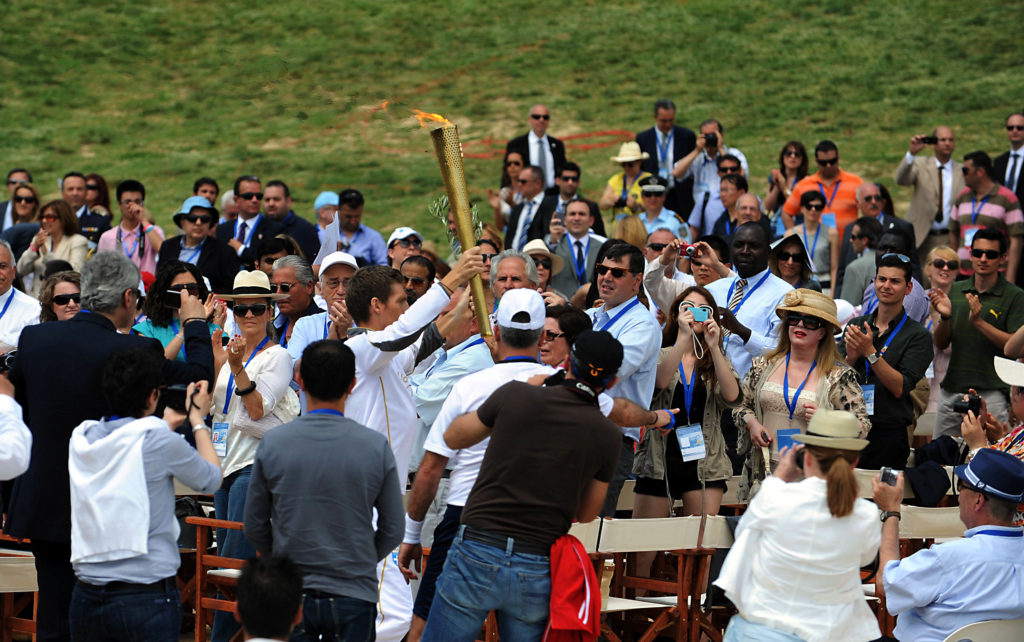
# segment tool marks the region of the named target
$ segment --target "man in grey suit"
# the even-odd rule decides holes
[[[597,253],[605,239],[589,233],[593,218],[590,208],[584,200],[571,201],[566,207],[564,227],[557,218],[553,218],[549,229],[551,245],[556,255],[562,258],[566,263],[566,267],[552,278],[551,286],[556,290],[564,293],[571,297],[583,284],[589,283],[593,273]]]
[[[952,155],[955,149],[955,139],[953,131],[949,127],[941,126],[935,129],[930,137],[923,135],[916,135],[911,138],[908,150],[895,172],[895,184],[915,187],[906,218],[913,226],[919,254],[926,257],[932,248],[950,244],[949,233],[950,210],[958,195],[965,187],[961,170],[962,164],[953,160]],[[929,144],[933,146],[934,156],[918,155]]]

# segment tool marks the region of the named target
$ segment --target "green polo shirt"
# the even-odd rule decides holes
[[[949,295],[951,306],[951,355],[949,365],[941,386],[947,392],[966,393],[969,388],[980,390],[1009,390],[1009,386],[996,375],[993,363],[993,356],[1004,356],[1003,352],[995,346],[977,329],[968,321],[970,308],[965,296],[967,292],[977,293],[974,284],[974,278],[952,283]],[[995,285],[989,290],[978,295],[982,308],[980,318],[998,329],[1012,334],[1024,324],[1024,290],[1010,283],[1001,275]]]

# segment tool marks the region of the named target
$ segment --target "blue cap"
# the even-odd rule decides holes
[[[195,208],[202,208],[210,211],[212,215],[212,224],[217,222],[219,218],[219,212],[205,197],[199,196],[192,196],[185,200],[181,208],[173,217],[175,224],[181,227],[181,218],[189,213]]]
[[[962,465],[954,468],[954,474],[967,484],[981,492],[1012,502],[1021,502],[1024,498],[1024,462],[1013,455],[993,448],[981,448],[968,465]]]
[[[339,206],[339,197],[337,192],[324,191],[317,196],[314,203],[314,211],[318,211],[322,207],[328,205]]]

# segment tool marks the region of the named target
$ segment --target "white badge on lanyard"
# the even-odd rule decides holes
[[[692,424],[684,426],[677,427],[675,431],[684,462],[703,459],[706,455],[706,448],[702,432],[702,428],[700,424]]]
[[[874,415],[875,393],[875,385],[873,384],[862,386],[864,400],[867,407],[867,414],[870,416]]]
[[[229,428],[229,424],[225,422],[214,422],[211,434],[212,441],[216,452],[219,457],[226,457],[226,444]]]

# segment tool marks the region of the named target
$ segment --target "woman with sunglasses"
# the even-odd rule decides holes
[[[768,190],[763,201],[764,212],[770,212],[773,219],[781,215],[781,207],[798,181],[806,176],[808,172],[808,158],[806,149],[802,142],[795,140],[786,142],[780,152],[778,162],[779,168],[771,170],[768,179]],[[793,222],[791,217],[782,215],[782,224],[788,222],[788,226],[792,227]]]
[[[212,335],[224,325],[226,314],[226,306],[209,293],[198,269],[193,265],[179,261],[167,261],[160,264],[154,280],[148,291],[142,310],[145,318],[133,326],[132,330],[140,335],[157,339],[164,348],[164,357],[169,360],[185,361],[183,325],[175,299],[180,300],[180,292],[185,291],[205,302],[209,330]]]
[[[804,288],[820,292],[823,288],[814,278],[806,246],[803,243],[802,236],[791,235],[778,240],[772,245],[768,260],[768,265],[771,272],[785,281],[795,288]]]
[[[562,293],[555,290],[551,287],[551,281],[553,276],[561,272],[565,267],[565,261],[560,257],[549,251],[546,244],[542,239],[536,239],[524,245],[523,252],[532,258],[537,268],[539,283],[537,289],[544,298],[546,306],[566,304],[569,297]]]
[[[807,191],[801,197],[801,206],[802,222],[791,227],[785,232],[785,236],[799,236],[808,252],[814,275],[824,292],[831,293],[832,284],[836,282],[836,274],[838,267],[841,246],[838,232],[835,228],[822,223],[821,218],[826,205],[826,198],[819,191]]]
[[[488,189],[488,201],[494,211],[494,224],[500,230],[506,227],[506,219],[510,212],[510,208],[522,201],[522,196],[518,186],[517,180],[519,173],[525,166],[524,157],[518,152],[506,151],[503,162],[500,190],[496,192],[492,189]]]
[[[40,202],[39,194],[37,188],[30,183],[21,183],[15,187],[11,200],[14,204],[12,215],[12,224],[30,223],[36,221],[39,212]]]
[[[679,408],[675,427],[698,426],[707,451],[703,458],[690,460],[682,453],[676,432],[646,429],[636,452],[633,469],[636,476],[634,518],[671,517],[671,500],[681,498],[685,515],[717,514],[732,469],[720,423],[725,410],[735,407],[740,401],[740,380],[723,352],[720,314],[713,296],[703,287],[690,286],[673,301],[663,333],[663,345],[659,357],[652,409]],[[642,572],[649,568],[652,556],[640,557]]]
[[[290,386],[292,378],[292,360],[287,350],[276,344],[268,333],[273,315],[274,302],[289,296],[282,293],[272,293],[267,275],[259,270],[239,272],[234,280],[232,292],[221,297],[231,302],[235,320],[241,333],[230,341],[225,350],[216,341],[214,347],[215,367],[218,373],[214,389],[212,436],[222,464],[224,479],[220,489],[214,494],[215,510],[218,519],[242,522],[248,486],[255,453],[262,437],[267,431],[291,421],[299,415],[299,399]],[[247,559],[257,554],[240,530],[218,530],[217,539],[221,555],[238,559]],[[233,617],[220,612],[214,622],[214,640],[234,627]]]
[[[845,410],[856,415],[861,424],[861,436],[866,435],[871,425],[855,371],[843,361],[833,336],[842,329],[836,317],[836,302],[822,293],[804,289],[789,291],[775,312],[784,322],[778,346],[766,355],[755,358],[742,384],[743,395],[742,404],[732,412],[738,431],[738,453],[746,456],[739,491],[742,500],[753,497],[778,460],[780,447],[790,445],[794,434],[806,433],[807,423],[819,408]]]
[[[17,274],[24,279],[27,293],[37,298],[44,282],[43,275],[48,261],[61,258],[71,264],[73,270],[80,271],[85,263],[88,251],[88,240],[80,234],[78,220],[65,200],[54,200],[42,205],[40,219],[40,229],[17,262]]]
[[[940,246],[932,249],[927,256],[924,268],[925,275],[930,282],[932,288],[939,290],[948,297],[950,289],[959,272],[960,263],[959,258],[955,250],[948,246]],[[949,364],[951,352],[951,345],[941,350],[936,347],[932,364],[926,374],[930,387],[930,394],[926,412],[937,412],[939,400],[941,392],[941,384]],[[939,320],[939,313],[934,307],[930,306],[926,329],[933,333]]]
[[[86,189],[85,202],[89,210],[103,215],[108,218],[112,218],[112,214],[110,208],[110,191],[108,185],[103,176],[97,173],[91,173],[85,176],[86,184]]]
[[[649,153],[642,152],[638,143],[631,141],[622,143],[618,155],[611,157],[611,161],[620,165],[622,170],[614,174],[608,179],[605,190],[599,202],[600,209],[605,211],[611,210],[613,222],[621,215],[636,214],[642,211],[640,180],[652,176],[649,172],[642,171],[641,167],[642,161],[649,158]],[[646,240],[646,227],[644,236]],[[643,248],[643,242],[639,247]]]
[[[40,322],[65,321],[75,316],[80,310],[80,273],[72,271],[62,271],[48,277],[40,293],[39,301],[41,306],[40,313]]]

